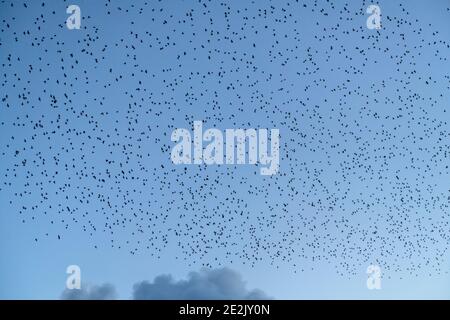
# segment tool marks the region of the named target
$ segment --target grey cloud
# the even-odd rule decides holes
[[[104,284],[99,286],[95,285],[91,286],[87,285],[82,285],[81,289],[65,289],[61,295],[61,299],[66,300],[111,300],[116,299],[117,296],[116,291],[114,286],[110,284]]]
[[[208,270],[204,269],[199,272],[190,272],[187,280],[183,280],[175,281],[171,275],[160,275],[155,278],[153,282],[143,281],[135,284],[133,288],[133,299],[138,300],[148,300],[152,299],[159,300],[173,299],[178,300],[190,299],[195,300],[201,299],[220,300],[225,299],[236,300],[240,299],[245,300],[252,299],[256,300],[267,299],[272,299],[259,289],[249,291],[240,274],[227,268]]]

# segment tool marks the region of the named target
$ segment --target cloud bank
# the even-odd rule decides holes
[[[235,271],[228,268],[221,268],[219,269],[203,269],[198,272],[190,272],[186,280],[181,280],[175,281],[171,275],[160,275],[154,278],[153,282],[143,281],[134,284],[133,288],[132,299],[137,300],[165,300],[169,299],[180,300],[197,300],[201,299],[210,300],[256,300],[273,299],[259,289],[248,290],[245,283],[240,274]],[[61,295],[61,299],[68,300],[111,300],[117,298],[116,290],[114,286],[110,284],[105,284],[98,286],[87,286],[83,284],[81,290],[73,290],[65,289]]]
[[[253,299],[257,300],[266,299],[271,299],[263,291],[256,289],[250,291],[246,289],[246,285],[239,273],[227,268],[208,270],[204,269],[199,272],[190,272],[187,280],[183,280],[175,281],[171,275],[161,275],[156,277],[153,282],[143,281],[135,284],[133,288],[133,299],[138,300],[164,300],[169,299],[182,300],[215,299],[220,300],[224,299],[235,300],[240,299],[244,300]]]

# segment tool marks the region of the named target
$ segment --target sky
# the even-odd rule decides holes
[[[353,299],[450,299],[449,253],[450,217],[449,200],[450,76],[449,71],[450,1],[379,1],[381,29],[367,28],[369,1],[154,1],[28,1],[0,1],[0,144],[0,299],[121,298],[198,298]],[[180,127],[191,131],[194,120],[202,121],[205,129],[263,128],[280,130],[280,170],[272,176],[260,175],[258,165],[176,165],[171,162],[171,132]],[[66,267],[80,266],[83,291],[66,291]],[[74,3],[81,9],[81,29],[68,29],[66,8]],[[370,264],[381,267],[381,289],[369,290],[367,268]]]

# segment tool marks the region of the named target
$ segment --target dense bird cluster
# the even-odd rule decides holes
[[[207,267],[232,263],[290,265],[296,273],[317,262],[330,262],[341,274],[361,272],[361,267],[374,262],[394,272],[407,262],[413,275],[425,266],[444,273],[450,239],[450,132],[448,107],[450,94],[450,42],[435,25],[421,23],[420,14],[401,4],[381,1],[382,29],[372,31],[366,27],[368,1],[196,1],[80,1],[81,29],[68,31],[66,25],[68,1],[1,0],[0,53],[1,210],[13,210],[24,224],[35,224],[35,242],[43,238],[62,239],[66,233],[81,229],[98,249],[105,245],[139,254],[161,257],[169,250],[185,263],[200,262]],[[194,120],[202,120],[205,128],[280,128],[280,171],[274,176],[260,176],[258,166],[211,166],[177,165],[170,163],[171,131],[191,126]],[[450,22],[450,4],[442,0],[436,10]]]

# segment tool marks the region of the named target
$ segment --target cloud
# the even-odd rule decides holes
[[[61,295],[61,299],[66,300],[111,300],[116,299],[117,296],[115,287],[110,284],[104,284],[99,286],[95,285],[91,286],[87,285],[82,285],[81,289],[65,289]]]
[[[240,274],[235,271],[228,268],[221,268],[219,269],[203,269],[198,272],[190,272],[186,280],[175,281],[171,275],[160,275],[154,278],[153,282],[143,281],[136,283],[133,287],[133,294],[132,298],[135,300],[165,300],[169,299],[178,300],[197,300],[201,299],[210,300],[256,300],[273,299],[260,289],[248,290]],[[112,300],[117,298],[116,290],[114,286],[108,283],[101,285],[90,285],[82,284],[81,290],[73,289],[74,290],[65,289],[61,295],[61,299],[66,300]]]
[[[250,291],[246,289],[246,285],[239,273],[227,268],[209,270],[205,269],[198,272],[190,272],[187,280],[174,281],[171,275],[160,275],[155,278],[153,282],[143,281],[135,284],[133,288],[133,299],[138,300],[164,300],[168,299],[181,300],[196,300],[201,299],[220,300],[224,299],[235,300],[240,299],[245,300],[252,299],[256,300],[267,299],[271,299],[262,290],[256,289]]]

